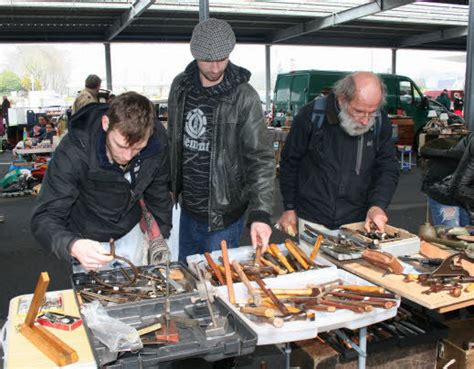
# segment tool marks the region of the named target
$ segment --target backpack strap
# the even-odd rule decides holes
[[[321,129],[324,120],[327,102],[327,98],[326,96],[322,96],[320,97],[319,97],[314,100],[313,109],[311,120],[311,123],[316,126],[317,130]]]

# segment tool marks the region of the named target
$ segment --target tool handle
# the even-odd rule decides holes
[[[288,272],[284,270],[278,266],[274,264],[270,261],[265,258],[266,257],[261,257],[260,260],[265,266],[270,266],[273,270],[273,271],[279,275],[283,275],[287,273]]]
[[[365,312],[364,308],[363,308],[359,306],[355,306],[339,303],[334,302],[325,300],[320,300],[319,303],[323,305],[333,306],[336,308],[341,309],[345,309],[350,310],[357,313],[361,313]]]
[[[302,296],[310,296],[314,293],[312,288],[298,288],[294,289],[284,288],[271,288],[271,292],[276,295],[281,295]],[[262,289],[257,289],[256,292],[261,294],[266,292]]]
[[[290,315],[290,313],[286,307],[274,294],[266,285],[262,279],[258,276],[254,276],[256,282],[265,293],[277,307],[281,312],[284,316]]]
[[[312,303],[306,303],[308,304],[304,304],[305,309],[310,310],[325,312],[335,312],[337,307],[325,305],[316,305]]]
[[[318,253],[323,239],[324,239],[323,235],[319,234],[314,244],[314,246],[310,255],[310,258],[313,262],[316,258]]]
[[[285,267],[290,273],[293,273],[295,271],[293,267],[291,266],[286,258],[282,253],[276,244],[270,244],[270,249],[272,253]]]
[[[292,241],[287,239],[284,243],[289,252],[296,260],[305,270],[308,270],[310,266],[309,265],[299,253],[296,249]]]
[[[247,289],[250,295],[256,295],[256,291],[254,287],[251,284],[245,273],[243,271],[238,261],[237,260],[233,260],[232,262],[232,266],[239,276],[240,280],[243,282]]]
[[[370,297],[358,295],[347,293],[332,291],[331,295],[344,298],[360,301],[363,301],[369,303],[374,306],[378,307],[382,307],[386,309],[388,309],[396,305],[396,301],[386,300],[388,299]]]
[[[230,265],[228,256],[227,243],[224,239],[221,242],[221,247],[222,255],[224,266],[226,282],[227,287],[228,291],[228,295],[229,301],[231,304],[235,304],[235,293],[232,278]]]
[[[377,286],[372,286],[352,285],[341,285],[337,287],[344,290],[362,292],[384,293],[385,292],[384,288]]]
[[[262,247],[263,246],[259,245],[256,247],[255,254],[255,259],[254,264],[259,266],[261,261],[260,261],[262,254]]]
[[[209,266],[213,272],[218,281],[221,285],[226,285],[224,277],[221,272],[219,268],[212,258],[209,252],[205,252],[204,255]]]
[[[245,306],[240,308],[241,313],[252,314],[258,316],[270,318],[275,316],[275,312],[276,311],[271,308],[262,306],[260,307],[253,307]]]

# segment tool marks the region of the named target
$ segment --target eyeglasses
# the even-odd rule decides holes
[[[371,113],[360,111],[354,108],[349,104],[348,106],[350,107],[351,111],[351,113],[350,113],[353,117],[363,119],[361,118],[366,118],[370,119],[380,117],[381,115],[379,111]]]

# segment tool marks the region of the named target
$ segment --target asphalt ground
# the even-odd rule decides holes
[[[5,222],[0,224],[0,320],[7,317],[9,300],[17,295],[29,293],[33,291],[40,272],[48,271],[51,281],[48,290],[66,289],[71,287],[69,264],[59,260],[54,256],[44,251],[32,236],[29,227],[31,214],[35,201],[34,195],[16,198],[0,198],[0,214],[5,215]],[[424,222],[425,212],[425,203],[424,196],[420,193],[421,179],[420,174],[415,166],[409,171],[402,172],[397,190],[390,207],[388,213],[390,219],[389,224],[416,233],[419,225]],[[12,160],[11,152],[0,153],[0,179],[4,176]],[[277,220],[282,211],[281,197],[279,191],[277,182],[273,217],[273,221]],[[250,245],[250,239],[247,228],[241,240],[241,245]],[[272,242],[282,242],[283,236],[276,231],[272,237]]]

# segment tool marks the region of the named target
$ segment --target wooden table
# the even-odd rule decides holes
[[[8,320],[6,347],[5,348],[5,369],[23,369],[27,368],[36,369],[58,368],[55,364],[42,353],[22,335],[17,331],[16,327],[24,321],[25,315],[17,315],[19,300],[24,295],[13,298],[10,302]],[[97,368],[97,367],[83,324],[81,326],[71,331],[65,331],[58,329],[46,328],[77,351],[80,361],[62,368],[76,368],[84,369],[91,368]],[[73,316],[79,316],[79,311],[72,290],[62,291],[64,304],[64,313]]]
[[[323,256],[339,267],[344,269],[360,277],[400,295],[400,296],[416,303],[431,310],[435,310],[440,313],[443,313],[474,305],[474,291],[470,292],[463,291],[461,296],[457,298],[449,295],[449,291],[442,291],[437,293],[423,294],[428,288],[415,282],[405,282],[403,275],[388,274],[383,270],[376,267],[361,259],[341,261],[326,254]]]

